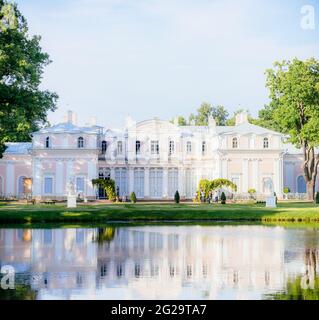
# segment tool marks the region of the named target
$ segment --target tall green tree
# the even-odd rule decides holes
[[[316,179],[318,170],[319,159],[319,155],[315,150],[319,145],[319,62],[313,58],[303,61],[296,59],[289,61],[275,62],[274,67],[266,71],[267,77],[266,85],[270,93],[271,104],[266,110],[268,121],[272,120],[282,133],[287,134],[288,140],[297,147],[302,149],[303,153],[303,158],[302,168],[307,187],[307,193],[309,201],[314,199]]]
[[[227,111],[224,107],[220,105],[216,106],[212,106],[212,105],[206,102],[203,102],[199,108],[197,110],[197,114],[191,114],[189,118],[189,123],[194,122],[195,125],[200,126],[207,126],[208,124],[209,118],[212,117],[216,120],[216,124],[220,126],[224,126],[229,115]]]
[[[16,142],[30,140],[30,133],[37,130],[47,123],[47,111],[55,111],[57,98],[57,94],[39,88],[44,68],[51,62],[47,53],[43,52],[40,46],[40,36],[29,37],[28,32],[28,28],[26,20],[18,9],[17,5],[4,0],[0,0],[0,157],[4,149],[4,143],[9,141]]]

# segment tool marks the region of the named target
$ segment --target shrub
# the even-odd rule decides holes
[[[136,203],[137,201],[136,195],[134,191],[130,194],[130,200],[132,203]]]
[[[224,192],[222,192],[221,197],[220,196],[221,202],[222,204],[226,204],[226,196]]]
[[[319,192],[317,192],[316,194],[316,198],[315,201],[316,199],[316,204],[319,204]]]
[[[289,187],[285,187],[283,190],[284,194],[286,194],[290,193],[290,188]]]
[[[248,193],[251,194],[251,195],[256,193],[256,189],[252,188],[248,190]]]
[[[178,191],[176,191],[174,197],[175,204],[176,202],[178,204],[180,201],[180,196]]]

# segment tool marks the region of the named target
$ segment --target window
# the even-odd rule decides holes
[[[156,141],[151,141],[151,154],[159,154],[159,142],[158,140]]]
[[[79,137],[78,140],[78,148],[84,148],[84,141],[83,137]]]
[[[122,141],[118,141],[117,144],[117,154],[120,155],[123,153],[123,145]]]
[[[105,155],[107,148],[107,142],[106,141],[102,141],[101,147],[103,155],[104,153]]]
[[[48,137],[46,137],[45,142],[45,148],[50,148],[50,138]]]
[[[141,143],[138,139],[136,142],[136,154],[140,154],[141,147]]]
[[[51,177],[45,177],[44,180],[44,193],[47,194],[52,194],[53,192],[53,178]]]
[[[174,141],[169,141],[169,155],[170,155],[174,154],[175,150],[175,146]]]
[[[268,149],[269,147],[269,139],[268,138],[264,138],[263,141],[263,147],[264,149]]]
[[[238,149],[238,139],[237,138],[233,138],[232,141],[232,148],[236,149],[237,147]]]
[[[187,148],[186,149],[187,153],[191,153],[192,151],[192,145],[190,141],[188,141],[187,144]]]
[[[202,155],[205,155],[206,153],[206,143],[204,140],[202,143]]]
[[[77,177],[76,180],[76,192],[79,193],[84,193],[84,189],[85,183],[84,177]]]

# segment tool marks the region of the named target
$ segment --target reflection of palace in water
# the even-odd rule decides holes
[[[0,265],[9,264],[14,266],[18,272],[30,275],[30,284],[33,290],[37,290],[39,299],[61,298],[66,299],[179,299],[258,299],[263,294],[271,293],[284,287],[288,275],[300,273],[305,266],[304,255],[305,250],[294,250],[286,229],[257,226],[218,226],[214,227],[188,226],[171,227],[167,226],[125,227],[115,229],[110,238],[102,238],[107,229],[36,229],[32,230],[16,229],[0,229]]]

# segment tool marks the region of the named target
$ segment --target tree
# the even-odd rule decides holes
[[[174,196],[174,200],[177,205],[180,201],[180,196],[178,191],[176,191]]]
[[[187,124],[187,123],[186,119],[182,116],[178,116],[177,119],[177,124],[180,126],[186,126]],[[175,119],[173,119],[169,122],[174,123],[175,123]]]
[[[136,195],[134,191],[132,193],[131,191],[130,197],[130,201],[135,204],[137,201]]]
[[[0,157],[5,148],[4,143],[9,141],[16,142],[30,140],[30,133],[37,130],[42,126],[47,124],[47,112],[56,110],[57,94],[46,90],[42,91],[39,89],[44,67],[50,63],[48,54],[42,52],[40,45],[40,36],[29,37],[27,22],[18,9],[16,4],[12,4],[4,0],[0,0]]]
[[[303,61],[296,59],[291,61],[275,62],[273,69],[266,70],[267,78],[266,86],[269,88],[271,103],[266,112],[270,121],[273,121],[282,133],[287,134],[287,140],[297,147],[302,149],[304,159],[302,166],[303,172],[307,187],[307,196],[308,200],[314,200],[315,189],[319,160],[319,154],[316,154],[315,149],[319,144],[319,62],[313,58]]]
[[[218,105],[218,106],[212,108],[211,116],[216,120],[216,125],[221,126],[225,126],[228,118],[229,114],[226,109],[222,105]]]
[[[98,178],[100,179],[92,179],[92,185],[105,190],[106,195],[109,200],[114,201],[115,201],[116,197],[115,186],[115,181],[112,179],[104,179]]]
[[[194,121],[196,126],[207,126],[209,121],[209,118],[212,117],[216,120],[216,124],[220,126],[226,125],[226,121],[229,114],[228,113],[224,107],[220,105],[216,106],[210,106],[212,105],[206,102],[203,102],[197,111],[196,115],[192,114],[190,115],[189,120],[190,124],[193,120]]]
[[[226,204],[226,196],[224,192],[223,191],[220,198],[221,200],[221,204]]]

